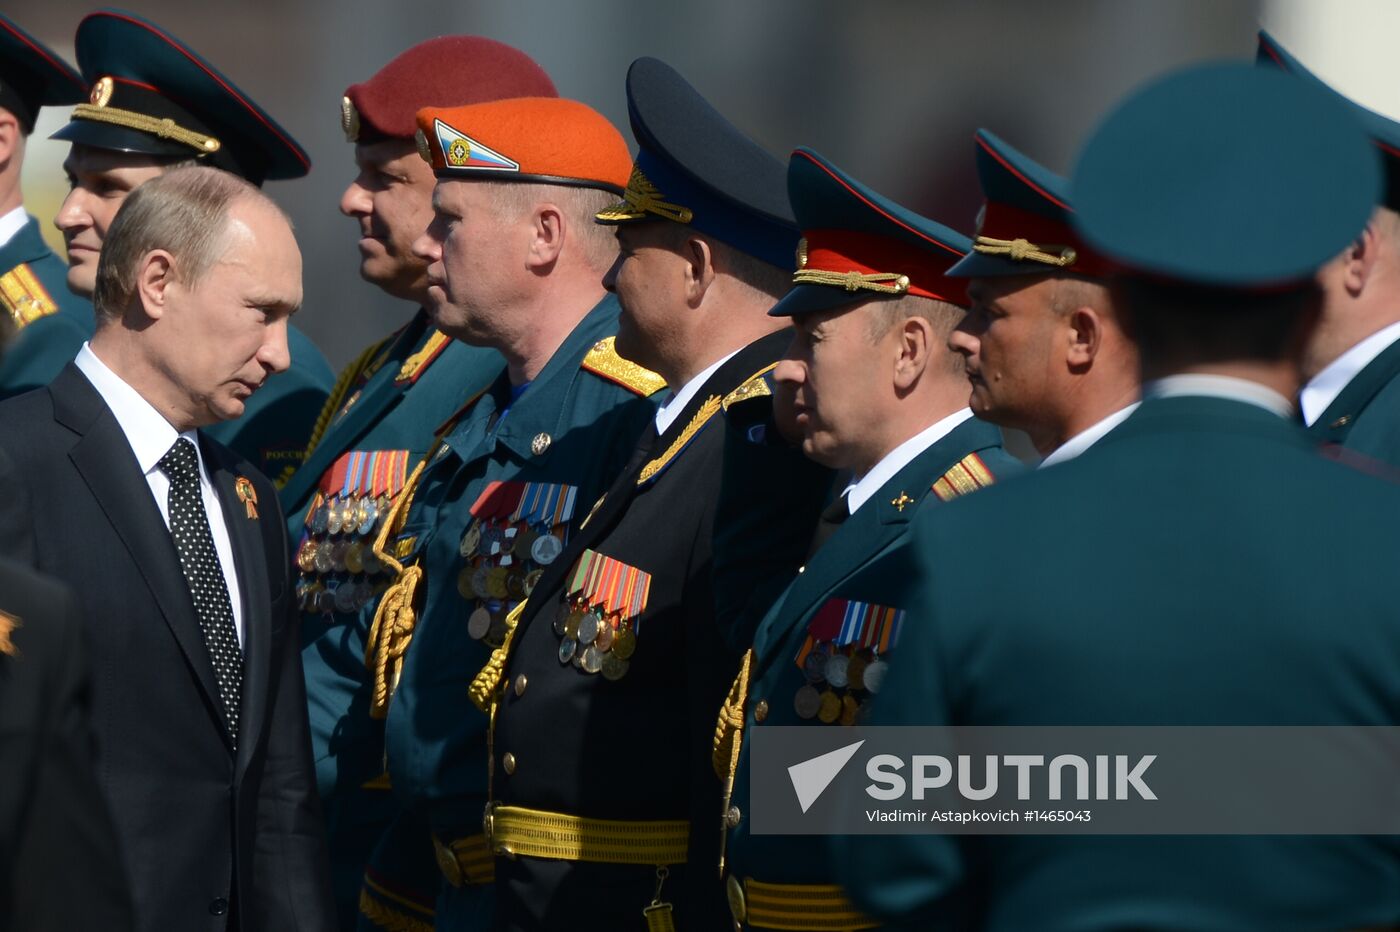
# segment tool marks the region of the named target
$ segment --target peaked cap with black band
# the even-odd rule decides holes
[[[631,63],[626,80],[630,123],[639,148],[622,201],[596,215],[601,224],[621,224],[657,218],[688,225],[745,253],[783,269],[793,269],[798,232],[788,203],[783,164],[733,125],[675,70],[659,60],[643,57]]]
[[[7,17],[0,15],[0,105],[15,115],[25,134],[32,132],[39,109],[46,105],[70,105],[82,101],[86,95],[86,84],[77,70]]]
[[[1084,240],[1108,255],[1128,274],[1197,287],[1254,292],[1292,288],[1314,281],[1316,270],[1343,250],[1366,225],[1382,189],[1381,161],[1353,107],[1329,90],[1275,71],[1237,63],[1203,65],[1170,74],[1129,95],[1093,133],[1078,159],[1071,185],[1075,226]]]
[[[945,278],[948,269],[973,247],[968,237],[917,214],[870,189],[809,148],[801,147],[791,154],[788,169],[788,195],[803,237],[799,244],[793,288],[768,312],[772,316],[792,316],[831,309],[874,298],[914,295],[966,306],[966,280]]]
[[[79,24],[75,41],[78,64],[91,89],[87,103],[76,106],[71,121],[51,137],[107,150],[170,158],[195,158],[208,165],[228,170],[259,186],[266,180],[298,178],[307,174],[311,163],[303,149],[276,121],[201,56],[160,27],[133,14],[108,8],[88,15]]]
[[[1261,30],[1258,35],[1256,64],[1267,67],[1275,67],[1337,95],[1353,109],[1374,144],[1382,153],[1385,176],[1385,188],[1381,203],[1393,210],[1400,211],[1400,123],[1390,119],[1360,105],[1342,95],[1319,78],[1290,53],[1267,31]]]
[[[1073,212],[1065,179],[1040,165],[984,128],[975,134],[977,168],[985,201],[971,252],[948,272],[949,276],[966,278],[1067,273],[1096,278],[1107,276],[1113,267],[1082,241],[1069,222]]]
[[[341,106],[342,128],[349,142],[371,143],[385,139],[413,140],[417,127],[416,112],[427,107],[461,106],[501,99],[524,97],[557,97],[556,86],[540,65],[523,52],[497,41],[480,36],[452,35],[426,40],[402,52],[367,80],[347,87]]]

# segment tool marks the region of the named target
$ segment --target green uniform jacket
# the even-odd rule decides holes
[[[486,795],[486,717],[471,702],[467,687],[489,658],[508,607],[524,594],[519,582],[539,565],[524,553],[508,561],[480,546],[468,558],[461,555],[464,532],[478,524],[470,510],[492,482],[538,483],[537,490],[571,489],[572,513],[553,508],[547,521],[529,522],[531,532],[566,540],[622,467],[656,408],[650,399],[584,365],[596,345],[615,332],[618,304],[610,295],[589,312],[514,402],[504,374],[468,409],[444,439],[417,488],[397,545],[404,565],[418,564],[425,575],[419,585],[417,621],[386,720],[385,741],[393,793],[444,841],[481,834]],[[489,888],[464,887],[451,915],[438,917],[445,928],[469,915],[490,915]],[[470,588],[473,577],[503,564],[515,580],[510,591],[482,599]],[[524,530],[526,523],[504,515],[487,523],[496,529]],[[491,615],[490,631],[483,632],[468,622],[479,608]]]
[[[288,337],[291,365],[287,370],[270,377],[249,399],[241,416],[206,428],[205,433],[237,452],[280,485],[300,464],[318,416],[335,381],[335,374],[315,344],[297,328],[288,325]]]
[[[70,292],[66,283],[67,263],[54,254],[42,238],[38,221],[30,215],[27,223],[0,251],[0,276],[8,276],[0,286],[0,306],[15,312],[8,297],[18,298],[21,316],[27,312],[44,314],[24,324],[0,362],[0,400],[49,384],[94,332],[95,323],[91,302]],[[27,295],[40,303],[27,302],[23,279],[14,275],[21,264],[36,279],[44,294]],[[19,289],[11,293],[10,285]]]
[[[1150,400],[1080,458],[920,515],[908,546],[892,557],[896,575],[920,580],[897,663],[873,708],[874,725],[1396,725],[1400,716],[1400,616],[1393,576],[1400,559],[1400,488],[1317,455],[1303,430],[1251,404],[1217,398],[1176,397]],[[918,836],[845,836],[830,843],[838,878],[860,907],[903,928],[968,927],[991,930],[1221,929],[1343,929],[1391,924],[1400,916],[1400,851],[1394,838],[1378,836]]]
[[[1335,444],[1400,469],[1400,340],[1385,349],[1353,378],[1308,430],[1321,442]]]
[[[385,574],[350,573],[342,558],[339,565],[299,569],[298,594],[302,608],[302,652],[318,786],[327,823],[338,912],[343,928],[354,926],[365,863],[399,807],[386,786],[363,787],[383,772],[383,721],[368,716],[369,678],[364,659],[367,617],[362,611],[332,611],[333,599],[317,598],[317,592],[362,581],[387,582]],[[365,548],[373,530],[318,534],[307,519],[311,503],[323,504],[319,490],[352,453],[370,467],[397,453],[396,467],[408,474],[427,453],[439,426],[501,373],[504,364],[498,352],[443,339],[432,326],[425,311],[419,310],[410,322],[368,355],[358,372],[343,374],[345,397],[329,401],[339,406],[316,446],[279,495],[289,519],[289,538],[303,548],[342,541]],[[350,495],[358,499],[373,491],[372,476],[363,470],[351,480]],[[413,863],[435,864],[426,834],[419,834],[420,856]],[[381,885],[395,887],[393,877],[380,877]],[[343,500],[344,483],[330,491]]]
[[[906,608],[895,594],[874,585],[861,573],[879,556],[904,539],[914,517],[927,512],[935,517],[946,505],[932,489],[948,475],[940,490],[944,496],[960,495],[991,481],[1000,481],[1024,470],[1024,466],[1002,449],[999,428],[971,417],[917,455],[835,530],[760,622],[755,636],[744,715],[744,733],[755,727],[778,725],[840,726],[817,717],[799,715],[794,701],[800,689],[814,683],[813,690],[861,702],[862,716],[872,696],[868,690],[831,686],[807,676],[795,662],[806,641],[812,619],[834,600],[853,601],[899,609]],[[812,846],[810,838],[749,834],[749,759],[746,741],[738,762],[732,797],[726,854],[727,874],[741,880],[751,878],[768,883],[799,884],[830,884],[834,882],[820,846]],[[874,659],[871,651],[848,649],[838,652],[859,658],[858,664]],[[756,927],[763,928],[761,910],[752,911]]]

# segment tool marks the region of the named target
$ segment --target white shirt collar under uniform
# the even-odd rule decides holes
[[[1291,402],[1281,394],[1257,382],[1230,376],[1203,374],[1179,374],[1165,377],[1148,383],[1143,387],[1144,398],[1159,398],[1189,396],[1199,396],[1219,398],[1247,403],[1260,407],[1285,419],[1291,419],[1294,410]]]
[[[1082,454],[1120,424],[1138,408],[1140,402],[1133,402],[1070,438],[1046,456],[1037,468],[1043,468],[1070,460]]]
[[[0,248],[6,246],[24,227],[28,221],[28,216],[23,206],[18,206],[0,217]]]
[[[843,493],[846,499],[848,511],[852,514],[867,501],[887,482],[919,455],[973,416],[970,408],[963,408],[944,418],[905,441],[891,451],[863,476],[851,482]]]
[[[168,511],[169,479],[159,467],[159,461],[173,446],[178,438],[184,437],[193,443],[198,461],[202,498],[219,561],[223,570],[240,643],[244,641],[244,628],[238,580],[231,542],[221,503],[203,460],[197,431],[191,430],[180,433],[141,395],[97,357],[85,341],[74,360],[76,366],[95,388],[113,414],[134,454],[167,528],[170,523]]]
[[[736,349],[715,362],[685,383],[679,390],[675,390],[659,407],[655,416],[655,425],[658,436],[665,433],[708,379],[726,362],[738,353]]]
[[[1314,376],[1302,389],[1299,396],[1299,407],[1305,424],[1311,426],[1336,399],[1348,384],[1371,362],[1400,338],[1400,321],[1378,331],[1356,344]]]

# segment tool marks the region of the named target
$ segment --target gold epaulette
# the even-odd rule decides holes
[[[27,264],[23,263],[0,276],[0,303],[5,306],[17,330],[36,320],[57,312],[59,307]]]
[[[995,483],[995,477],[976,453],[971,453],[957,463],[932,484],[931,490],[941,500],[946,502]]]
[[[447,347],[452,339],[446,335],[435,329],[421,349],[407,358],[402,365],[394,381],[401,383],[406,382],[412,383],[416,381]]]
[[[723,398],[722,405],[723,410],[727,412],[731,405],[759,397],[770,396],[772,393],[765,377],[766,373],[774,367],[770,366],[762,372],[752,377]]]
[[[665,388],[666,382],[660,375],[618,355],[614,346],[616,337],[608,337],[597,342],[584,357],[580,367],[618,384],[643,397],[649,396]]]

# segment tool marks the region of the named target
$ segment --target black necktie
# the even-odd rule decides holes
[[[824,510],[821,515],[813,536],[812,542],[808,555],[809,560],[850,515],[846,495],[843,493]]]
[[[214,544],[200,489],[199,464],[194,445],[187,438],[179,438],[158,464],[170,481],[168,504],[170,528],[213,667],[231,739],[236,747],[243,671],[243,659],[237,636],[228,588]]]

